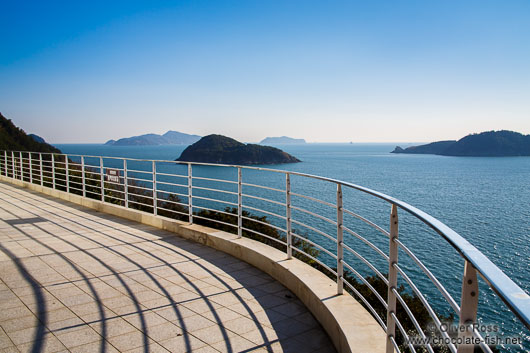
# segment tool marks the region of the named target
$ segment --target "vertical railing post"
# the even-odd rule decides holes
[[[343,294],[343,276],[344,272],[343,267],[343,208],[343,200],[342,189],[341,184],[337,184],[337,196],[336,194],[337,201],[336,205],[337,209],[337,294]]]
[[[387,321],[387,330],[386,353],[394,353],[394,346],[391,339],[395,339],[395,330],[396,324],[392,314],[396,315],[396,297],[393,291],[397,289],[397,270],[395,267],[398,262],[398,245],[396,241],[398,238],[398,212],[397,205],[392,204],[390,220],[389,252],[388,296]]]
[[[241,167],[238,167],[238,237],[241,238],[242,236],[242,171]]]
[[[14,151],[12,151],[12,178],[15,179],[15,162]]]
[[[42,187],[44,184],[43,177],[44,179],[43,166],[43,162],[42,153],[39,153],[39,157],[40,171],[40,182]]]
[[[8,164],[7,151],[4,151],[5,167],[4,165],[5,169],[5,176],[8,177]]]
[[[51,157],[52,171],[52,175],[53,189],[57,188],[56,187],[56,183],[55,166],[55,156],[52,152]]]
[[[29,155],[29,173],[30,183],[33,183],[33,177],[32,160],[32,152],[29,152],[28,157]]]
[[[81,156],[81,160],[82,184],[82,193],[83,197],[86,197],[86,193],[85,176],[85,169],[84,156]]]
[[[193,214],[192,195],[192,167],[191,163],[188,163],[188,206],[189,220],[189,224],[193,224]]]
[[[464,342],[463,344],[458,345],[457,352],[460,353],[470,353],[474,352],[474,344],[465,344],[472,340],[473,332],[473,325],[476,324],[477,319],[478,299],[479,288],[478,287],[477,272],[471,263],[466,260],[462,282],[462,290],[460,311],[459,324],[459,341]],[[463,326],[467,329],[462,330]]]
[[[100,181],[101,197],[101,201],[104,202],[105,193],[104,186],[104,172],[103,174],[104,168],[103,163],[103,159],[104,158],[100,157]]]
[[[157,207],[157,195],[156,178],[157,180],[156,173],[156,163],[153,159],[152,163],[152,167],[153,181],[152,180],[153,186],[153,211],[154,215],[157,215],[158,214]]]
[[[66,182],[66,192],[68,193],[70,192],[69,181],[69,160],[67,154],[64,155],[65,160],[65,164]]]
[[[20,180],[23,181],[24,181],[23,163],[23,159],[22,152],[19,152],[19,156],[20,170]]]
[[[291,189],[290,174],[286,172],[286,228],[287,232],[286,236],[287,246],[287,258],[290,259],[292,258],[292,234],[291,211]]]
[[[128,181],[127,176],[128,178],[127,165],[127,160],[125,159],[123,160],[124,178],[124,193],[125,207],[128,208],[129,206],[128,187]]]

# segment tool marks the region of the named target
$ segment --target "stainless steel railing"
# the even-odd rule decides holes
[[[401,352],[404,347],[416,353],[415,345],[408,340],[412,333],[426,339],[426,328],[422,327],[398,289],[399,282],[406,283],[428,313],[440,335],[448,340],[446,345],[451,352],[460,353],[473,352],[473,345],[456,344],[443,327],[438,314],[418,285],[398,260],[400,252],[408,257],[416,267],[424,274],[457,316],[461,325],[476,323],[479,300],[478,274],[526,328],[530,330],[530,297],[482,253],[457,233],[438,220],[411,205],[376,191],[343,181],[295,172],[256,167],[95,156],[56,154],[14,151],[0,151],[0,175],[55,189],[121,205],[127,208],[141,208],[156,215],[165,212],[192,223],[203,220],[213,221],[196,210],[215,212],[238,220],[234,222],[213,220],[217,224],[232,228],[239,237],[249,233],[258,235],[285,247],[287,260],[299,253],[318,264],[320,268],[336,278],[338,295],[342,294],[345,286],[372,314],[387,334],[387,352]],[[434,274],[400,238],[398,213],[400,209],[420,221],[453,247],[464,261],[464,273],[461,279],[461,292],[460,305]],[[388,230],[365,217],[344,206],[344,190],[355,190],[390,204],[390,220]],[[292,191],[293,177],[322,182],[333,187],[335,203],[317,197]],[[388,251],[383,251],[374,240],[364,236],[351,225],[351,219],[357,219],[383,236],[388,244]],[[386,293],[378,292],[353,264],[346,261],[346,257],[360,261],[370,269],[386,286]],[[284,175],[271,185],[262,185],[244,179],[243,171]],[[386,315],[380,315],[374,306],[345,275],[346,270],[370,290],[378,304],[384,308]],[[457,333],[460,339],[475,337],[484,352],[492,351],[476,327]],[[382,258],[387,267],[383,270],[375,264],[373,257],[360,252],[359,247],[353,245],[353,240],[360,241]],[[285,237],[273,237],[245,226],[245,221],[257,223],[275,229]],[[298,241],[308,244],[332,260],[326,262],[294,245]],[[399,304],[417,332],[407,331],[397,314]],[[294,226],[300,226],[316,235],[311,239],[294,232]],[[245,211],[257,212],[273,218],[268,221],[249,216]],[[215,173],[208,172],[205,176],[195,175],[194,171],[203,168],[217,168]],[[293,203],[292,197],[305,201],[307,206]],[[434,352],[433,344],[427,343],[423,347],[430,352]],[[243,193],[245,188],[259,191]],[[316,224],[324,224],[328,230],[324,230]],[[329,211],[319,213],[320,207]],[[401,335],[401,346],[397,339]],[[230,176],[229,171],[237,172]]]

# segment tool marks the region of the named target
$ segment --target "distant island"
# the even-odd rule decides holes
[[[147,134],[125,138],[117,140],[110,140],[105,143],[105,145],[121,146],[142,145],[169,145],[173,144],[180,145],[189,145],[194,143],[198,141],[201,137],[197,135],[193,135],[171,130],[162,135],[156,134]]]
[[[220,135],[209,135],[202,138],[198,141],[185,149],[177,160],[178,161],[226,164],[246,165],[269,164],[296,163],[301,161],[300,160],[277,148],[252,144],[245,144],[228,137]]]
[[[469,135],[457,141],[452,140],[435,142],[424,145],[408,147],[404,149],[398,146],[390,153],[419,154],[432,154],[448,156],[492,157],[507,156],[530,156],[530,135],[525,135],[511,131],[504,130],[500,131],[492,131]]]
[[[259,144],[264,145],[271,145],[290,144],[304,144],[307,142],[303,139],[297,139],[285,136],[280,136],[282,137],[267,137],[260,142]]]
[[[47,143],[40,137],[33,134],[29,135],[23,130],[14,125],[13,122],[5,117],[0,112],[0,150],[23,151],[57,153],[61,153],[61,151],[53,146]]]

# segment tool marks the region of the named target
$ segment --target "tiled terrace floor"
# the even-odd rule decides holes
[[[83,208],[4,183],[0,183],[0,352],[67,352],[187,352],[333,352],[332,344],[320,326],[297,298],[271,277],[243,262],[216,250],[178,238],[174,234]]]

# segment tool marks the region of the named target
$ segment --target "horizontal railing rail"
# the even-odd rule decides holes
[[[530,330],[530,296],[523,290],[481,252],[456,232],[435,218],[413,206],[385,194],[354,184],[330,178],[296,172],[261,167],[69,154],[59,154],[19,151],[0,151],[0,175],[11,178],[111,203],[189,222],[210,225],[244,236],[250,236],[284,250],[288,259],[294,256],[301,257],[337,280],[337,294],[342,294],[344,289],[350,291],[371,313],[387,334],[387,352],[417,351],[409,338],[413,334],[426,339],[427,328],[421,326],[414,311],[407,303],[398,287],[406,283],[430,317],[439,335],[447,339],[446,347],[453,353],[473,352],[473,345],[453,344],[429,298],[421,290],[417,279],[408,273],[409,268],[397,259],[401,252],[419,272],[423,273],[456,315],[461,326],[477,323],[478,297],[478,275],[489,286],[526,328]],[[398,210],[402,210],[436,232],[442,239],[453,247],[464,261],[464,273],[461,277],[461,292],[460,305],[429,268],[403,241],[399,231]],[[390,204],[389,223],[387,229],[355,210],[344,208],[345,190],[355,190]],[[325,183],[321,197],[330,192],[327,187],[331,185],[336,202],[305,194],[301,190],[292,191],[294,186],[300,184],[295,178]],[[480,348],[487,353],[492,351],[475,326],[458,334],[458,338],[478,338]],[[386,289],[382,290],[365,278],[355,266],[357,260],[371,270]],[[376,231],[378,238],[367,239],[345,216],[360,220],[366,226]],[[259,184],[252,176],[258,172],[285,176]],[[371,301],[352,278],[357,278],[375,300]],[[292,227],[298,226],[315,234],[311,239]],[[354,240],[371,250],[371,254],[364,253]],[[434,352],[433,344],[425,343],[427,351]],[[413,331],[405,327],[404,317],[409,321]],[[382,243],[388,244],[388,252],[381,249]],[[243,177],[243,171],[252,173]],[[399,316],[399,307],[403,312],[403,316]],[[302,199],[306,204],[296,203]]]

